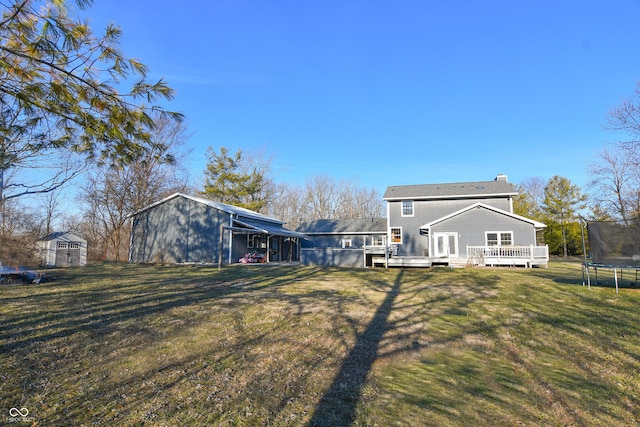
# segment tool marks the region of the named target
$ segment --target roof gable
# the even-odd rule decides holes
[[[452,183],[388,186],[382,198],[387,201],[394,200],[413,199],[411,200],[430,199],[472,198],[502,196],[502,197],[518,195],[511,183],[504,180],[499,180],[485,181]]]
[[[480,208],[488,210],[525,222],[529,223],[537,229],[545,228],[547,226],[545,224],[507,211],[493,207],[483,203],[476,203],[467,207],[432,221],[421,226],[420,229],[425,229],[429,228],[434,225],[469,211],[476,208]]]
[[[180,197],[205,205],[209,206],[227,213],[241,217],[259,220],[281,225],[285,223],[284,222],[248,209],[196,196],[193,196],[182,193],[175,193],[140,210],[131,216],[135,216],[147,210],[173,199]]]
[[[69,231],[63,232],[53,232],[45,236],[38,239],[38,241],[49,241],[58,240],[78,242],[79,241],[86,242],[86,240],[74,233]]]

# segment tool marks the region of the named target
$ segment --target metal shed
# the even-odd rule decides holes
[[[49,267],[57,267],[80,266],[86,265],[87,257],[87,241],[76,234],[68,232],[55,232],[41,238],[37,242],[37,246],[39,253],[39,258],[42,265]]]
[[[181,193],[176,193],[141,210],[133,215],[130,248],[129,261],[139,263],[216,263],[220,265],[241,262],[248,260],[264,262],[281,261],[299,261],[299,241],[306,235],[286,229],[282,221],[247,209]]]

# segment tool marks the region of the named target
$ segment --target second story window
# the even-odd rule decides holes
[[[402,201],[402,216],[414,216],[414,211],[413,200],[406,200]]]

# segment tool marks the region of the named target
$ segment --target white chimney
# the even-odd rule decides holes
[[[501,181],[508,182],[508,178],[507,175],[503,174],[498,174],[495,179],[497,181]]]

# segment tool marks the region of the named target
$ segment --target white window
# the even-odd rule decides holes
[[[401,244],[402,242],[402,228],[400,227],[392,227],[390,230],[391,243],[396,243]]]
[[[414,209],[413,200],[403,200],[402,203],[402,216],[405,217],[410,216],[414,216]]]
[[[508,246],[513,244],[513,233],[511,232],[499,231],[501,232],[486,232],[486,246]]]
[[[511,232],[501,232],[500,235],[500,245],[503,246],[512,245],[513,243],[513,237]]]
[[[372,245],[375,246],[383,246],[384,244],[384,237],[380,235],[376,235],[372,236]]]
[[[57,243],[57,249],[66,249],[68,248],[68,244],[67,242],[59,241]]]
[[[352,239],[342,239],[342,248],[350,248],[352,245]]]
[[[70,242],[68,247],[70,248],[68,249],[80,249],[80,243],[76,242]]]

